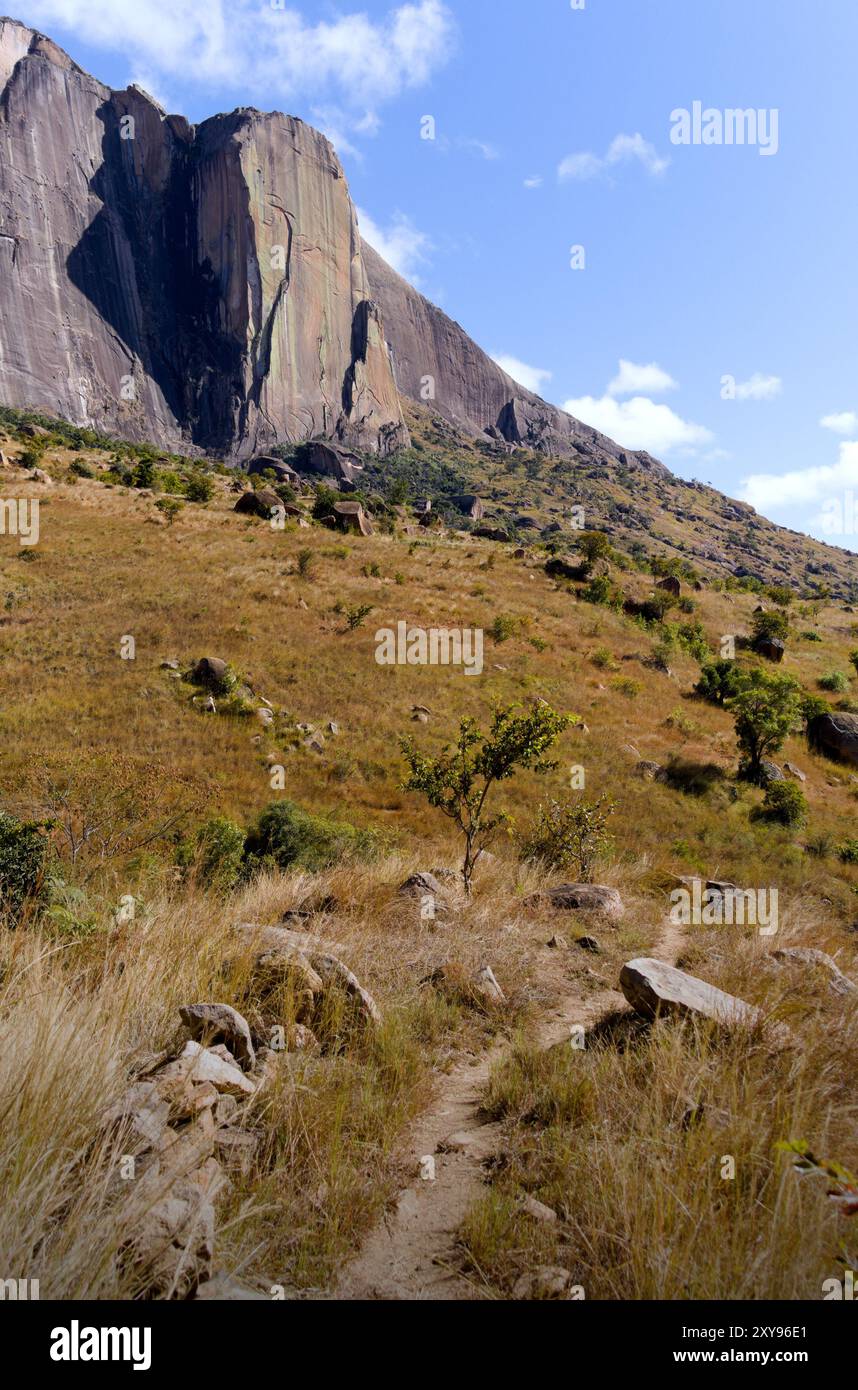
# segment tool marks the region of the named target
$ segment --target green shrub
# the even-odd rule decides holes
[[[262,812],[256,825],[248,834],[245,847],[245,860],[251,868],[256,863],[269,861],[282,870],[297,867],[313,872],[319,872],[345,859],[366,859],[372,857],[379,847],[379,838],[376,832],[360,830],[348,823],[309,813],[291,801],[284,800],[271,804]]]
[[[151,489],[155,487],[156,481],[156,472],[154,462],[149,459],[142,459],[133,470],[132,480],[135,487],[141,489]]]
[[[773,639],[785,641],[789,634],[789,620],[785,613],[779,610],[770,610],[754,614],[752,620],[753,646],[758,649],[763,643]]]
[[[235,886],[241,873],[245,844],[245,831],[227,818],[217,817],[206,821],[197,832],[193,858],[198,877],[205,885],[225,891]]]
[[[510,615],[497,615],[494,620],[489,630],[489,634],[495,643],[502,644],[514,636],[519,626],[519,620]]]
[[[188,501],[195,503],[205,504],[209,502],[215,493],[214,485],[211,479],[201,472],[194,472],[188,478],[185,487],[185,495]]]
[[[38,445],[34,444],[26,447],[19,457],[19,463],[21,467],[32,469],[38,468],[43,459],[45,450],[43,445]]]
[[[842,672],[836,671],[832,671],[819,678],[818,684],[820,688],[829,692],[840,694],[846,693],[849,689],[849,680]]]
[[[796,783],[785,781],[778,781],[770,784],[766,791],[763,806],[763,815],[767,820],[791,827],[798,827],[806,823],[808,812],[808,803],[800,787]]]
[[[37,901],[42,892],[48,843],[46,837],[47,824],[37,822],[23,822],[7,812],[0,812],[0,907],[8,916],[9,925],[16,925],[28,901]]]
[[[581,592],[581,597],[584,601],[594,604],[615,607],[619,605],[619,598],[615,586],[607,575],[599,575],[592,578],[588,584]]]
[[[858,840],[851,838],[843,843],[838,849],[838,857],[843,864],[858,864]]]
[[[72,461],[69,467],[69,472],[73,475],[80,478],[91,479],[95,477],[95,473],[93,469],[83,461],[77,459]]]
[[[618,676],[612,679],[610,683],[610,689],[629,699],[636,699],[640,694],[643,688],[642,683],[630,677]]]
[[[695,688],[695,694],[710,703],[723,707],[729,699],[738,693],[743,679],[743,673],[733,660],[720,660],[703,666],[699,680]]]
[[[559,870],[571,870],[579,881],[588,883],[599,860],[610,850],[611,840],[607,832],[608,823],[616,807],[603,796],[597,802],[569,801],[562,803],[552,801],[546,806],[541,806],[521,849],[522,859],[541,861]]]

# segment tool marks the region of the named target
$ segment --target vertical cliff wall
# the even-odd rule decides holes
[[[13,20],[0,20],[0,403],[37,408],[132,439],[152,438],[176,448],[193,446],[241,458],[273,445],[324,436],[383,455],[407,440],[382,325],[370,293],[354,211],[342,169],[327,139],[295,118],[243,109],[193,128],[181,117],[169,116],[139,88],[114,93],[81,70],[54,43]]]

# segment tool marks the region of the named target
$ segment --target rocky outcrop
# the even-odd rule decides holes
[[[858,715],[847,713],[832,712],[817,717],[808,725],[808,741],[815,750],[835,759],[854,765],[858,765]]]
[[[646,453],[626,451],[593,428],[582,423],[514,382],[456,323],[413,288],[364,241],[363,254],[373,298],[381,310],[397,385],[404,396],[434,411],[466,433],[487,437],[501,444],[518,445],[561,457],[576,457],[596,464],[610,457],[632,470],[638,468],[662,474],[668,470]]]
[[[244,460],[274,446],[325,437],[382,456],[407,441],[379,312],[370,295],[354,209],[339,161],[325,137],[295,118],[243,108],[192,127],[183,117],[167,115],[141,88],[113,92],[80,69],[49,40],[11,19],[0,24],[0,404],[34,408],[129,439],[150,438],[176,449],[201,449]]]

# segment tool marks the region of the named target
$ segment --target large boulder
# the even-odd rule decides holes
[[[759,1027],[765,1019],[760,1011],[747,1003],[662,961],[642,958],[625,964],[619,977],[623,993],[636,1012],[651,1020],[661,1015],[696,1016],[712,1020],[726,1027]]]
[[[813,748],[830,757],[858,767],[858,714],[831,712],[819,716],[811,722],[808,728],[808,740]]]
[[[619,893],[615,888],[590,884],[564,884],[535,895],[528,900],[532,904],[537,905],[546,904],[553,909],[598,913],[617,921],[623,917],[625,908]]]
[[[203,657],[196,663],[191,674],[192,683],[217,693],[221,693],[228,678],[228,663],[223,659],[211,657]]]
[[[278,481],[300,489],[301,485],[301,479],[295,470],[280,457],[264,455],[253,459],[248,465],[247,470],[248,476],[265,476],[272,473]]]
[[[334,504],[333,511],[336,523],[340,529],[368,537],[374,534],[373,528],[360,503],[355,501],[343,501]]]
[[[240,514],[254,516],[271,520],[283,505],[278,495],[271,489],[264,488],[259,490],[250,490],[243,493],[236,504],[234,511]]]

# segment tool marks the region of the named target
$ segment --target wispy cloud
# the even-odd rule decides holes
[[[743,401],[748,400],[759,401],[773,399],[782,394],[783,386],[782,379],[774,375],[765,375],[761,373],[755,373],[746,381],[735,384],[735,398]]]
[[[639,133],[617,135],[611,143],[605,155],[600,156],[588,151],[571,154],[560,162],[557,172],[560,182],[590,180],[600,177],[619,164],[637,161],[650,176],[657,177],[663,174],[669,166],[669,158],[659,155],[655,147]]]
[[[761,511],[773,510],[779,512],[785,509],[818,505],[845,490],[858,487],[858,442],[844,442],[840,444],[838,460],[835,464],[816,466],[800,470],[792,470],[781,473],[762,473],[749,475],[741,483],[740,497]]]
[[[418,229],[407,215],[400,212],[395,213],[386,227],[377,222],[365,210],[358,208],[357,212],[361,235],[393,269],[416,286],[420,285],[419,271],[428,261],[432,246],[431,237]]]
[[[858,434],[858,414],[852,410],[826,415],[819,422],[821,427],[840,435]]]
[[[551,371],[529,365],[511,355],[500,353],[491,353],[492,359],[515,381],[530,391],[540,395],[543,388],[552,378]]]
[[[440,0],[411,0],[373,20],[363,11],[309,23],[294,4],[280,8],[249,0],[110,0],[27,0],[27,22],[46,28],[61,26],[92,46],[124,56],[134,53],[134,71],[149,73],[151,83],[179,77],[185,87],[211,88],[239,92],[243,100],[290,100],[299,96],[320,94],[353,110],[370,111],[410,89],[423,86],[446,61],[454,46],[455,26],[451,10]]]
[[[525,188],[531,190],[540,188],[543,184],[543,178],[539,175],[534,175],[525,179],[523,182]]]

